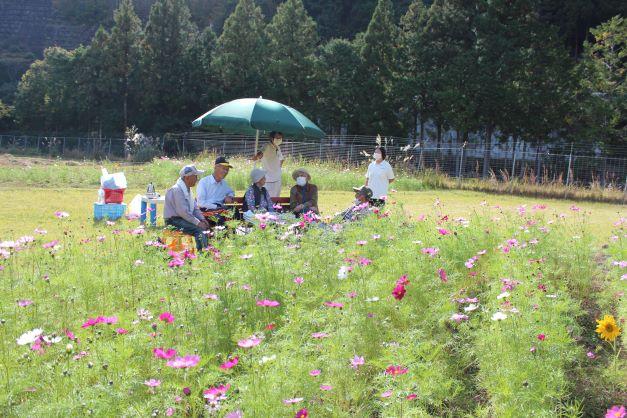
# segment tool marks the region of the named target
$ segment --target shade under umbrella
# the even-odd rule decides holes
[[[261,98],[256,99],[250,98],[234,100],[221,105],[209,111],[192,122],[193,127],[209,126],[219,128],[225,131],[242,134],[252,134],[262,132],[279,131],[289,136],[302,138],[306,137],[321,138],[326,134],[308,118],[298,111],[286,105],[270,100]]]

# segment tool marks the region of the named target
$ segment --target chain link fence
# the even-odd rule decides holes
[[[581,146],[565,143],[536,146],[521,141],[515,142],[497,143],[490,151],[488,171],[491,177],[501,181],[520,179],[535,183],[559,182],[569,185],[588,186],[592,185],[608,188],[627,190],[627,148],[602,151],[592,146]],[[386,137],[380,140],[386,147],[388,158],[395,166],[411,171],[431,170],[460,179],[482,177],[485,158],[485,149],[482,143],[459,143],[451,139],[443,141],[439,144],[429,141],[421,144],[410,138]],[[0,135],[0,152],[13,154],[54,158],[126,160],[130,159],[124,139],[116,138],[49,137],[37,136]],[[240,135],[195,133],[167,134],[152,141],[162,156],[187,157],[208,153],[229,156],[253,156],[255,151],[255,137]],[[306,160],[332,161],[346,166],[366,163],[376,144],[376,136],[351,136],[326,136],[321,142],[285,141],[281,148],[284,155]],[[260,148],[265,144],[266,138],[261,138],[258,143]]]

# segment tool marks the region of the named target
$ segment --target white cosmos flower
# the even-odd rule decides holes
[[[506,298],[510,296],[510,293],[506,291],[504,292],[503,292],[497,296],[497,299],[501,299]]]
[[[49,336],[43,336],[43,340],[47,343],[51,344],[55,344],[61,341],[62,339],[62,337],[58,336],[53,337]]]
[[[34,343],[37,339],[43,333],[43,329],[37,328],[30,331],[28,331],[21,335],[16,341],[18,345],[26,345]]]
[[[341,266],[339,270],[337,275],[338,279],[342,280],[347,278],[348,276],[348,267],[344,266]]]
[[[499,311],[493,314],[491,319],[494,321],[498,321],[505,320],[507,317],[508,316],[504,313]]]
[[[477,309],[478,307],[479,306],[475,304],[471,304],[464,308],[465,313],[466,312],[471,312]]]
[[[277,357],[275,353],[274,355],[268,356],[263,356],[259,361],[259,365],[264,364],[268,362],[274,361],[276,358]]]

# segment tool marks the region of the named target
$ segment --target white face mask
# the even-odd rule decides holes
[[[299,186],[304,187],[307,183],[307,178],[303,176],[300,176],[296,178],[296,184]]]
[[[282,143],[282,138],[275,138],[274,141],[273,141],[276,146],[280,146]]]
[[[374,153],[373,156],[376,161],[381,161],[382,159],[382,154],[380,153]]]

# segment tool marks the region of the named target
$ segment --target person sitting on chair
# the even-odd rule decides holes
[[[370,199],[372,198],[373,194],[372,190],[365,186],[358,188],[353,187],[353,191],[355,191],[355,201],[353,205],[339,214],[340,220],[343,221],[353,221],[358,220],[368,214],[371,213],[370,208]]]
[[[273,203],[269,194],[265,187],[266,179],[266,171],[259,168],[254,168],[251,172],[251,179],[253,184],[248,188],[244,196],[243,211],[246,212],[250,211],[258,213],[269,212],[274,212]]]
[[[311,211],[319,215],[318,206],[318,190],[316,185],[309,183],[311,180],[311,175],[303,168],[295,170],[292,174],[292,178],[296,181],[296,185],[293,186],[290,191],[290,209],[296,217]]]
[[[166,225],[170,226],[186,234],[194,236],[196,244],[197,250],[200,251],[208,246],[208,239],[205,231],[209,229],[209,224],[204,218],[198,207],[197,203],[192,194],[191,188],[197,184],[198,180],[198,175],[204,173],[204,171],[199,170],[193,165],[187,165],[180,170],[179,177],[175,185],[166,191],[164,209],[164,217]]]
[[[225,203],[232,203],[235,195],[234,191],[230,188],[225,179],[232,167],[224,156],[220,156],[215,161],[214,170],[212,174],[201,179],[198,184],[197,191],[198,204],[202,211],[221,209],[224,208]]]

